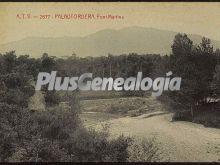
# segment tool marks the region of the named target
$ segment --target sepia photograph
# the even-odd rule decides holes
[[[122,162],[215,162],[220,163],[220,24],[220,2],[67,2],[0,2],[0,149],[0,163],[11,162]]]

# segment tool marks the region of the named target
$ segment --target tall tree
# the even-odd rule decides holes
[[[210,84],[211,80],[212,82],[213,73],[215,65],[215,57],[213,54],[213,47],[212,47],[209,39],[203,38],[200,45],[193,45],[193,42],[188,38],[186,34],[177,34],[174,39],[174,42],[172,46],[172,54],[170,57],[170,65],[175,76],[183,77],[182,78],[181,90],[176,92],[170,92],[169,96],[174,100],[174,105],[178,106],[178,108],[191,109],[192,115],[193,118],[193,111],[196,105],[206,102],[206,98],[211,95]]]

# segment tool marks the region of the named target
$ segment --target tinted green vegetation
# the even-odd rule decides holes
[[[36,162],[41,161],[126,161],[128,156],[127,148],[131,141],[130,138],[128,138],[121,136],[115,139],[108,140],[109,135],[105,130],[98,132],[92,130],[88,130],[83,127],[78,117],[79,105],[74,93],[63,95],[61,96],[54,91],[50,92],[45,91],[46,111],[31,111],[28,107],[28,100],[35,92],[31,82],[36,79],[37,72],[42,71],[50,71],[56,67],[56,61],[52,58],[43,56],[41,59],[34,59],[24,56],[17,57],[13,51],[0,56],[1,72],[0,70],[1,86],[0,91],[1,95],[0,106],[0,161],[32,161]],[[68,101],[70,107],[69,111],[65,111],[57,105],[61,101]]]
[[[144,77],[154,77],[164,76],[166,72],[171,70],[174,76],[178,76],[182,77],[182,83],[181,90],[177,92],[167,92],[158,99],[165,100],[166,104],[170,103],[168,108],[182,114],[175,119],[182,120],[184,115],[188,116],[184,120],[196,121],[196,115],[201,114],[205,111],[204,106],[208,106],[207,110],[212,109],[215,116],[220,116],[219,113],[219,106],[216,100],[220,97],[220,72],[219,68],[220,62],[220,49],[214,50],[209,39],[203,38],[200,45],[194,45],[190,39],[185,35],[178,34],[175,37],[172,47],[172,53],[170,56],[150,55],[139,55],[134,53],[127,55],[121,55],[117,56],[109,55],[105,57],[90,57],[82,58],[78,57],[74,54],[66,59],[61,59],[44,53],[40,59],[31,58],[27,55],[16,56],[15,52],[0,54],[0,157],[0,161],[125,161],[129,160],[129,155],[127,148],[132,140],[129,138],[121,136],[115,139],[109,139],[106,131],[97,132],[92,130],[88,130],[83,127],[78,117],[78,113],[80,110],[79,99],[85,99],[86,95],[80,98],[78,96],[79,91],[68,93],[60,93],[43,89],[46,110],[41,112],[31,112],[28,106],[30,97],[35,94],[34,86],[38,72],[50,72],[54,70],[58,70],[58,76],[79,76],[83,73],[88,72],[92,72],[94,76],[107,77],[121,77],[125,78],[136,75],[138,71],[142,71]],[[144,96],[147,94],[142,91],[134,92],[123,92],[122,96]],[[68,103],[69,110],[65,111],[58,105],[62,102]],[[114,113],[119,107],[112,105],[107,111]],[[112,95],[116,97],[120,93],[111,93],[108,97]],[[220,122],[218,117],[216,118],[215,124]],[[128,110],[121,106],[123,112]],[[203,123],[206,118],[198,122]],[[138,155],[138,160],[143,160]],[[140,150],[146,150],[146,146]],[[210,100],[216,101],[211,104]],[[131,110],[136,107],[130,106]],[[135,158],[130,158],[131,161]]]

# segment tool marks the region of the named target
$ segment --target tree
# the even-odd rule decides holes
[[[0,65],[2,68],[0,71],[0,150],[0,161],[6,162],[11,161],[15,162],[22,161],[33,161],[37,162],[46,161],[53,161],[57,162],[62,161],[126,161],[127,156],[128,138],[121,137],[111,140],[110,141],[106,131],[102,132],[89,131],[83,127],[78,117],[79,101],[74,97],[72,91],[70,97],[67,97],[70,104],[70,111],[63,111],[63,109],[58,106],[42,112],[31,112],[28,106],[29,99],[35,93],[31,83],[36,77],[38,72],[43,70],[49,72],[57,66],[61,71],[62,65],[57,65],[57,61],[54,57],[50,57],[45,53],[41,59],[32,59],[27,56],[16,57],[15,52],[10,52],[3,55],[0,54]],[[60,99],[66,99],[63,94],[61,98],[57,92],[53,91],[46,93],[46,100],[50,106],[59,103]],[[76,67],[86,67],[89,61],[84,59],[72,59],[78,63],[87,64],[82,66],[78,65]],[[58,61],[62,63],[68,63],[70,59]],[[69,68],[62,69],[64,75],[67,73]]]
[[[44,53],[41,58],[41,63],[42,67],[41,70],[47,72],[51,72],[51,71],[56,69],[56,64],[55,57],[51,57],[47,55],[49,54],[45,53]]]
[[[174,42],[172,46],[172,54],[170,57],[170,65],[175,76],[182,77],[181,90],[174,92],[170,92],[169,95],[172,99],[174,101],[174,105],[181,109],[190,109],[193,117],[195,106],[206,102],[206,98],[211,95],[210,84],[212,80],[215,63],[215,57],[213,53],[213,47],[212,47],[209,39],[203,38],[200,45],[193,45],[193,42],[188,38],[186,34],[177,34],[174,39]]]
[[[171,46],[173,54],[173,55],[178,56],[183,56],[190,55],[192,51],[193,43],[187,36],[186,34],[182,34],[178,33],[175,37],[173,43],[173,45]]]
[[[213,95],[215,98],[219,98],[220,96],[220,65],[216,65],[215,72],[214,71],[213,81],[212,81],[210,86],[211,86],[212,91]]]

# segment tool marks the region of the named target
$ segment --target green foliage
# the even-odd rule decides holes
[[[24,161],[39,162],[44,161],[48,162],[73,161],[127,161],[127,149],[129,142],[129,138],[121,137],[115,139],[109,140],[109,136],[106,131],[97,132],[93,130],[86,130],[82,125],[77,114],[79,107],[77,98],[72,95],[64,95],[61,100],[70,102],[70,111],[65,111],[55,107],[51,110],[40,112],[31,112],[28,108],[28,103],[29,99],[34,93],[33,80],[36,80],[37,72],[40,71],[45,71],[49,72],[58,66],[54,58],[55,57],[50,57],[45,53],[41,59],[32,59],[27,56],[16,57],[15,52],[10,52],[0,56],[0,65],[2,69],[0,71],[0,127],[0,161],[6,162],[9,161],[15,162]],[[61,99],[57,92],[52,91],[50,92],[47,91],[45,95],[45,99],[48,106],[58,105]]]
[[[41,66],[41,71],[48,72],[52,72],[50,71],[56,70],[56,60],[54,58],[56,57],[51,57],[47,55],[49,54],[45,53],[44,53],[41,58],[41,64],[42,68]]]
[[[188,38],[186,34],[182,35],[183,34],[179,34],[175,36],[175,38],[172,47],[173,54],[170,57],[170,64],[171,68],[174,73],[174,76],[178,76],[182,78],[181,90],[177,92],[169,92],[170,98],[174,101],[175,105],[179,109],[183,109],[193,107],[199,104],[206,102],[206,98],[212,96],[212,93],[210,88],[210,84],[213,78],[214,69],[216,64],[216,57],[215,55],[209,39],[203,38],[200,45],[193,45],[193,42]]]
[[[129,157],[128,160],[130,162],[151,162],[160,161],[162,158],[160,154],[159,148],[156,142],[155,143],[155,139],[148,139],[150,140],[144,139],[139,139],[137,140],[132,142],[129,147],[128,150]]]
[[[46,91],[45,95],[45,99],[46,105],[51,106],[58,105],[60,101],[60,97],[58,93],[54,91]]]
[[[35,93],[33,84],[37,77],[39,71],[50,72],[53,70],[58,70],[58,76],[79,76],[83,73],[88,72],[92,72],[94,76],[105,77],[125,77],[136,76],[138,71],[142,71],[144,77],[148,76],[155,77],[163,76],[166,72],[171,70],[174,76],[182,77],[181,91],[172,92],[166,92],[170,99],[172,104],[180,110],[187,109],[206,103],[208,97],[219,97],[219,70],[217,69],[220,62],[220,52],[218,48],[215,52],[209,39],[203,38],[200,45],[194,45],[192,41],[186,35],[179,34],[175,36],[172,48],[172,54],[169,56],[163,56],[152,54],[139,55],[134,53],[116,56],[110,55],[106,57],[90,57],[80,58],[74,55],[66,59],[52,57],[45,53],[38,59],[30,58],[27,54],[17,57],[14,51],[3,54],[0,54],[0,151],[0,161],[101,161],[151,161],[156,154],[156,148],[149,143],[134,144],[131,148],[131,139],[123,136],[114,139],[110,139],[108,134],[105,130],[100,132],[85,129],[78,118],[79,106],[77,98],[68,94],[63,96],[53,91],[45,91],[45,100],[48,107],[54,106],[51,111],[39,112],[29,112],[28,105],[29,98]],[[119,112],[124,113],[138,107],[136,106],[124,107],[110,106],[108,111],[112,113]],[[63,111],[56,107],[60,101],[69,102],[70,111]],[[134,93],[127,92],[126,96],[134,94],[139,96],[143,96],[147,93],[138,92]],[[177,116],[181,118],[186,114]]]
[[[220,96],[220,65],[216,65],[216,66],[212,82],[211,81],[210,87],[213,93],[213,95],[215,98],[219,98]]]
[[[72,139],[66,143],[69,149],[68,151],[73,154],[72,161],[80,161],[86,162],[84,161],[95,162],[99,161],[104,162],[124,162],[126,161],[128,156],[127,150],[128,144],[129,146],[130,139],[122,136],[118,137],[119,138],[109,140],[108,137],[108,133],[104,130],[97,132],[93,130],[88,131],[84,129],[79,129],[81,130],[77,130]]]

